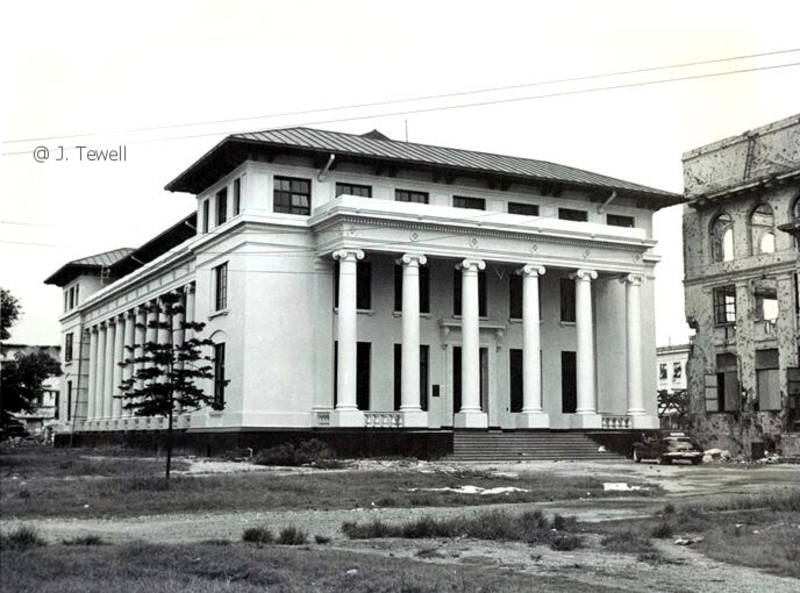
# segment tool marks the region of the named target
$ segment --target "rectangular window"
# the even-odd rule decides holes
[[[458,196],[453,196],[453,207],[458,208],[478,210],[486,210],[486,203],[484,199],[478,198]]]
[[[72,415],[72,381],[67,381],[67,391],[66,414],[66,420],[70,422]]]
[[[539,216],[539,206],[534,204],[521,203],[515,202],[508,202],[508,213],[513,214],[531,216]]]
[[[336,183],[336,196],[345,195],[350,195],[359,197],[372,198],[372,186],[359,185],[347,183]]]
[[[558,208],[558,218],[562,220],[584,222],[588,222],[588,212],[581,210],[565,208]]]
[[[724,353],[716,355],[717,384],[717,410],[720,412],[732,412],[741,410],[741,396],[740,387],[738,379],[738,365],[736,355],[729,353]]]
[[[223,310],[227,308],[227,285],[228,267],[227,262],[213,268],[214,276],[214,299],[215,311]]]
[[[356,273],[356,308],[360,310],[367,310],[371,309],[371,262],[361,261],[357,262]],[[339,288],[340,266],[339,262],[337,261],[334,268],[334,307],[338,309],[339,303]]]
[[[214,344],[214,396],[213,407],[216,409],[223,409],[225,402],[225,387],[227,383],[225,376],[225,343]]]
[[[722,324],[735,323],[736,319],[736,289],[734,284],[721,287],[715,288],[713,292],[714,317],[716,325]]]
[[[219,226],[227,221],[227,186],[216,193],[216,225]]]
[[[576,351],[561,351],[561,358],[562,399],[562,413],[569,414],[576,413],[577,407],[577,374]]]
[[[462,315],[462,275],[461,270],[456,269],[454,272],[453,297],[453,303],[454,315]],[[487,279],[485,270],[478,273],[479,316],[483,317],[487,317]]]
[[[560,278],[560,321],[574,323],[576,320],[576,303],[575,284],[574,280],[567,278]]]
[[[210,211],[209,200],[207,199],[202,202],[202,216],[203,220],[202,227],[202,231],[204,234],[209,232],[209,221]]]
[[[65,341],[65,354],[64,358],[65,362],[70,362],[73,358],[73,333],[69,332],[71,333],[66,334]]]
[[[668,365],[665,363],[663,363],[659,365],[659,379],[662,380],[667,380],[668,378]]]
[[[370,410],[371,370],[371,342],[357,342],[356,359],[356,405],[359,410]],[[334,371],[333,376],[334,408],[338,402],[338,341],[334,343]]]
[[[518,413],[522,411],[523,403],[523,349],[509,349],[510,383],[510,413]]]
[[[523,319],[523,295],[522,278],[519,274],[511,273],[509,275],[509,319]]]
[[[430,313],[430,277],[429,268],[424,266],[419,266],[419,273],[420,311],[420,313]],[[402,312],[402,297],[403,265],[395,265],[394,288],[394,312]]]
[[[607,225],[613,226],[630,228],[634,228],[635,224],[635,220],[634,217],[619,215],[611,214],[607,214]]]
[[[763,290],[755,294],[755,321],[773,321],[777,320],[779,311],[778,307],[777,292],[773,290]]]
[[[682,365],[680,362],[676,362],[674,363],[673,364],[673,374],[672,376],[673,380],[679,380],[682,376]]]
[[[429,373],[429,354],[430,349],[428,345],[420,345],[420,404],[423,411],[428,411]],[[394,410],[399,412],[401,405],[401,401],[402,353],[402,344],[394,344]]]
[[[300,215],[310,215],[311,209],[311,181],[306,179],[301,179],[275,176],[274,181],[274,191],[273,210],[277,213],[284,213]]]
[[[69,292],[69,310],[73,309],[74,307],[74,287],[70,287]]]
[[[64,305],[63,309],[66,313],[69,309],[69,301],[68,303],[69,295],[69,291],[65,289],[64,294]]]
[[[395,201],[429,204],[429,194],[426,192],[396,189],[395,192]]]
[[[233,183],[233,216],[239,215],[241,211],[241,178],[236,178]]]
[[[54,395],[54,420],[59,420],[61,415],[60,412],[60,403],[61,405],[60,391],[55,391],[53,395]]]

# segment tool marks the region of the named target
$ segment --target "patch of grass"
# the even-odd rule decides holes
[[[600,544],[604,549],[612,552],[621,554],[634,555],[638,561],[650,564],[662,564],[667,562],[665,558],[654,546],[651,540],[639,531],[628,529],[627,530],[615,532],[607,535],[601,539]]]
[[[6,533],[0,533],[0,550],[4,551],[26,551],[33,548],[45,546],[46,542],[41,538],[36,530],[25,526],[22,526],[10,532]]]
[[[313,464],[328,469],[337,469],[343,465],[335,460],[335,451],[324,442],[318,439],[311,439],[298,444],[286,443],[258,452],[253,462],[259,465],[280,466],[297,466]]]
[[[276,543],[283,545],[303,545],[307,543],[308,535],[303,531],[292,525],[280,530]]]
[[[99,535],[90,534],[90,535],[74,537],[74,538],[61,541],[65,545],[94,546],[105,545],[106,541],[105,543]]]
[[[670,522],[663,520],[650,530],[651,537],[659,539],[667,539],[672,537],[674,532],[673,527]]]
[[[550,542],[550,549],[557,551],[571,551],[582,547],[583,543],[582,538],[574,534],[556,534]]]
[[[244,530],[242,537],[243,542],[262,544],[268,544],[274,542],[274,535],[269,529],[262,527],[252,527]]]

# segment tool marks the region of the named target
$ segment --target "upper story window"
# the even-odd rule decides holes
[[[714,320],[717,325],[736,323],[736,290],[735,285],[726,285],[728,286],[718,287],[713,290]]]
[[[212,406],[215,409],[223,409],[225,402],[225,387],[228,382],[225,377],[225,343],[219,343],[214,345],[214,400]]]
[[[227,186],[216,193],[216,225],[219,226],[227,221]]]
[[[73,358],[73,333],[71,332],[66,334],[65,339],[65,347],[64,358],[65,362],[70,362]]]
[[[486,202],[484,199],[478,198],[458,196],[453,196],[453,207],[458,208],[480,210],[486,210]]]
[[[668,378],[668,367],[667,363],[661,363],[659,366],[659,379],[662,380],[667,380]]]
[[[760,289],[755,295],[755,320],[760,321],[776,321],[779,315],[779,308],[777,296],[777,291],[773,289]]]
[[[274,195],[273,210],[277,213],[284,213],[302,215],[310,215],[311,209],[311,181],[306,179],[301,179],[275,176],[274,181]]]
[[[560,320],[563,322],[574,323],[576,320],[576,300],[575,281],[569,278],[561,278],[559,283],[560,291]]]
[[[356,267],[356,308],[359,310],[371,310],[371,287],[372,269],[371,262],[367,261],[358,261]],[[335,265],[334,274],[334,307],[339,307],[339,281],[340,265],[338,260]]]
[[[588,211],[566,208],[558,208],[558,218],[562,220],[576,221],[581,222],[588,222]]]
[[[419,301],[420,313],[430,313],[430,277],[429,268],[425,266],[419,266]],[[403,279],[403,265],[395,265],[394,280],[394,311],[398,312],[402,311],[403,297],[402,285]]]
[[[202,202],[202,220],[203,218],[202,227],[202,231],[204,234],[209,232],[209,221],[210,209],[209,200],[207,199]]]
[[[618,215],[612,214],[608,214],[606,219],[607,225],[612,226],[622,227],[629,228],[634,228],[635,225],[635,221],[634,217],[628,216]]]
[[[733,225],[731,216],[727,213],[723,212],[715,218],[711,226],[711,247],[712,261],[717,262],[730,261],[734,259],[734,248]]]
[[[359,197],[372,198],[372,187],[370,186],[347,183],[336,183],[336,196],[345,195],[350,195]]]
[[[241,211],[241,177],[234,180],[233,185],[233,216],[239,215]]]
[[[64,312],[69,311],[78,306],[79,302],[79,284],[75,284],[69,288],[64,290]]]
[[[429,204],[429,194],[426,192],[396,189],[395,192],[395,201]]]
[[[478,300],[479,316],[483,317],[487,317],[487,281],[486,270],[478,271]],[[462,273],[460,269],[454,270],[453,303],[454,315],[462,315]]]
[[[681,379],[682,375],[682,366],[681,362],[674,362],[673,365],[673,373],[672,377],[674,381]]]
[[[513,214],[523,215],[530,216],[539,216],[539,206],[535,204],[531,204],[515,202],[508,202],[508,213]]]
[[[760,203],[752,212],[750,218],[751,248],[751,255],[755,255],[763,253],[773,253],[775,249],[774,215],[771,206],[766,203]]]
[[[220,311],[227,308],[227,287],[228,267],[227,262],[213,268],[214,280],[214,311]]]

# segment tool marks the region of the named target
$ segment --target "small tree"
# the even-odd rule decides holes
[[[46,352],[33,351],[25,353],[17,353],[14,359],[3,364],[0,403],[0,420],[5,427],[11,419],[11,415],[17,413],[28,413],[33,412],[41,400],[43,393],[43,382],[50,377],[62,375],[60,363]]]
[[[0,339],[6,340],[10,338],[10,329],[16,322],[22,311],[22,308],[17,298],[12,295],[7,289],[0,289]]]
[[[202,353],[203,348],[213,347],[214,343],[210,339],[185,338],[187,331],[201,332],[206,324],[184,320],[178,324],[173,324],[173,317],[184,314],[179,294],[169,293],[160,298],[161,306],[154,305],[154,310],[164,313],[165,320],[156,319],[138,327],[169,332],[169,339],[163,342],[151,341],[127,347],[130,356],[120,363],[123,368],[132,365],[137,365],[131,376],[120,384],[125,409],[133,411],[134,415],[147,417],[164,416],[168,418],[166,473],[167,486],[170,480],[173,439],[174,414],[178,405],[182,411],[193,411],[209,405],[221,410],[225,403],[215,401],[215,394],[207,394],[195,383],[199,380],[212,380],[214,376],[213,357]]]

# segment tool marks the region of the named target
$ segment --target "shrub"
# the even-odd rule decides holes
[[[272,532],[268,529],[261,527],[252,527],[244,530],[242,538],[245,542],[260,544],[265,544],[272,543],[274,539]]]
[[[663,510],[663,514],[666,515],[674,514],[676,509],[675,510],[675,506],[671,503],[667,503],[664,507]]]
[[[255,459],[255,463],[261,465],[288,466],[296,466],[312,464],[329,469],[334,469],[342,467],[341,463],[335,460],[335,452],[325,443],[318,439],[312,439],[300,443],[296,446],[291,443],[285,443],[259,452]]]
[[[331,537],[318,534],[314,536],[315,543],[323,545],[331,542]]]
[[[655,538],[662,539],[671,538],[673,534],[673,529],[672,525],[668,521],[662,521],[651,530],[650,535]]]
[[[649,539],[639,532],[630,530],[609,534],[602,538],[601,545],[613,552],[632,554],[638,554],[652,549],[652,544]]]
[[[37,531],[28,527],[22,526],[13,531],[6,534],[0,533],[0,550],[7,551],[25,551],[32,548],[46,545],[46,542],[40,538]]]
[[[559,514],[556,514],[552,522],[552,528],[558,531],[572,531],[576,529],[577,525],[577,520],[575,516],[563,516]]]
[[[528,529],[549,529],[549,524],[547,519],[544,515],[541,510],[537,509],[536,510],[523,513],[520,518],[521,523]]]
[[[582,538],[574,534],[557,534],[552,540],[550,544],[550,549],[557,551],[570,551],[582,547],[583,543]]]
[[[369,539],[378,538],[399,537],[402,533],[400,529],[394,526],[391,526],[379,520],[373,520],[372,522],[364,524],[358,524],[354,522],[344,522],[342,525],[342,532],[350,539]]]
[[[308,536],[305,532],[291,525],[280,531],[277,539],[277,543],[283,545],[302,545],[307,543]]]
[[[63,540],[63,545],[72,545],[93,546],[104,545],[105,543],[100,536],[96,535],[87,535],[85,536],[80,536],[67,540]]]

